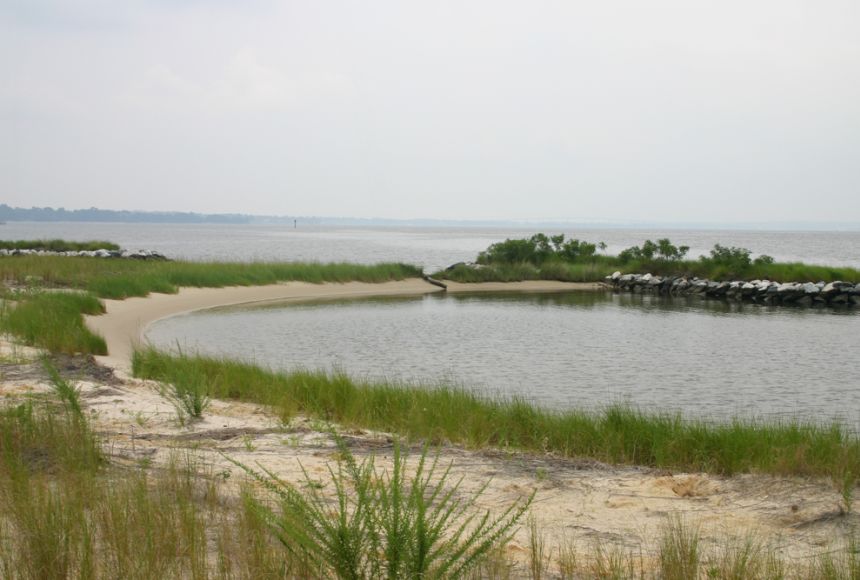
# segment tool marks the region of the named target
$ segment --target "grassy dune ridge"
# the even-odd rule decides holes
[[[826,476],[839,485],[853,486],[860,471],[860,439],[837,425],[823,426],[798,422],[762,423],[738,420],[726,425],[683,419],[676,415],[647,414],[628,407],[614,406],[597,413],[574,410],[557,412],[514,399],[487,399],[459,387],[416,388],[393,384],[359,382],[343,374],[305,371],[273,372],[251,364],[199,356],[169,354],[149,349],[135,352],[132,368],[136,376],[182,385],[205,385],[209,397],[247,401],[270,405],[286,419],[298,413],[342,424],[398,433],[409,438],[452,442],[478,448],[489,446],[555,453],[569,457],[587,457],[610,463],[648,466],[731,475],[740,472]]]
[[[383,263],[372,265],[343,263],[289,262],[278,263],[272,262],[210,262],[113,260],[57,256],[17,256],[0,259],[0,278],[22,284],[29,284],[49,288],[71,288],[90,291],[99,298],[121,299],[134,296],[146,296],[151,292],[174,293],[181,287],[214,287],[262,285],[290,281],[315,283],[359,281],[364,282],[381,282],[422,276],[422,270],[414,266],[397,263]]]

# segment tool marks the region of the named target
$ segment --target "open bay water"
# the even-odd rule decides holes
[[[737,417],[776,419],[839,420],[855,431],[860,425],[860,358],[855,347],[860,314],[857,309],[791,308],[597,292],[531,294],[447,295],[239,307],[187,314],[159,321],[150,328],[147,338],[157,346],[242,359],[278,369],[341,369],[360,379],[452,384],[480,391],[487,396],[517,396],[550,408],[603,408],[609,403],[624,402],[643,409],[720,420]]]
[[[146,249],[158,251],[172,258],[227,261],[341,261],[368,263],[387,261],[403,262],[423,266],[429,274],[456,262],[474,260],[478,253],[493,243],[509,238],[523,238],[540,231],[607,244],[607,252],[613,254],[649,239],[668,237],[677,245],[690,245],[689,257],[706,256],[714,244],[744,247],[757,254],[768,254],[780,261],[799,261],[815,264],[860,268],[860,231],[769,231],[723,230],[556,228],[505,229],[501,228],[348,227],[273,225],[132,224],[51,222],[10,222],[0,227],[0,239],[47,239],[58,238],[76,241],[99,239],[112,241],[129,250]]]

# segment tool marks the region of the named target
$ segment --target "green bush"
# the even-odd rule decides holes
[[[459,282],[504,282],[526,280],[548,280],[598,282],[616,270],[654,274],[664,276],[679,276],[707,278],[720,281],[728,278],[749,279],[759,278],[785,282],[794,281],[835,281],[860,282],[860,271],[850,268],[839,268],[792,263],[776,263],[771,256],[761,255],[753,259],[751,250],[716,244],[708,256],[702,256],[696,260],[685,259],[690,247],[684,245],[676,246],[667,238],[646,241],[641,245],[625,249],[616,256],[607,256],[596,252],[605,249],[604,243],[594,244],[573,239],[565,241],[564,235],[550,236],[540,233],[525,239],[507,240],[494,244],[478,255],[477,262],[484,267],[477,268],[461,265],[445,271],[435,273],[434,276]]]
[[[674,246],[668,238],[663,239],[659,239],[656,243],[650,240],[646,240],[641,247],[636,246],[626,249],[619,253],[618,259],[622,262],[659,260],[671,262],[681,262],[689,250],[688,246]]]
[[[479,254],[477,262],[481,264],[530,264],[538,266],[550,261],[562,261],[572,263],[587,261],[594,257],[598,248],[605,249],[605,243],[593,244],[575,239],[565,240],[564,234],[549,236],[542,233],[538,233],[527,239],[509,239],[492,245],[485,251]]]

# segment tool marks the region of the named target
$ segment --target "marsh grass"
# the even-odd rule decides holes
[[[852,536],[843,548],[824,553],[815,558],[809,569],[809,578],[820,578],[830,580],[855,580],[860,577],[860,543],[857,536]]]
[[[666,580],[685,580],[697,577],[701,564],[700,560],[699,535],[698,529],[686,525],[679,516],[670,516],[665,525],[660,546],[659,558],[662,578]]]
[[[84,324],[82,314],[101,314],[105,309],[97,298],[89,294],[75,293],[34,291],[28,294],[19,296],[14,307],[3,308],[0,312],[0,328],[18,338],[26,345],[40,347],[53,352],[73,354],[78,353],[107,354],[107,347],[103,338],[91,332]]]
[[[555,561],[559,576],[563,580],[572,580],[576,576],[580,561],[575,537],[567,533],[563,533],[558,543]]]
[[[841,509],[846,513],[850,514],[853,510],[855,486],[856,487],[858,478],[856,472],[852,471],[854,466],[848,465],[843,468],[841,474],[835,474],[834,481],[842,499]]]
[[[536,517],[531,515],[528,522],[529,540],[529,560],[528,558],[530,577],[536,580],[541,580],[545,578],[549,568],[550,560],[550,556],[546,541],[546,537],[540,528]]]
[[[180,379],[170,383],[160,385],[160,394],[171,402],[176,412],[179,423],[183,425],[189,420],[200,420],[211,402],[207,389],[200,376],[188,376],[186,380]]]
[[[744,472],[838,477],[843,486],[842,474],[860,474],[860,441],[838,424],[822,425],[797,421],[769,423],[737,420],[726,424],[683,419],[677,415],[648,414],[626,406],[613,406],[599,412],[556,411],[538,407],[518,399],[487,399],[463,389],[447,387],[422,388],[392,384],[359,382],[341,373],[309,372],[274,372],[246,363],[199,356],[167,354],[152,349],[137,351],[132,358],[134,375],[168,383],[197,381],[206,386],[208,396],[220,399],[236,399],[269,405],[286,419],[300,412],[319,420],[397,433],[405,437],[436,442],[448,441],[479,448],[488,446],[554,453],[569,457],[587,457],[611,463],[640,465],[729,475]]]
[[[704,557],[706,573],[708,578],[719,578],[725,580],[744,580],[748,578],[786,578],[785,564],[752,535],[740,538],[724,538],[719,547]]]
[[[652,575],[650,566],[646,566],[641,553],[637,555],[635,551],[614,545],[608,546],[600,542],[596,542],[593,549],[593,555],[587,561],[586,567],[580,577],[595,578],[603,580],[630,580],[638,578],[645,579]]]
[[[11,479],[28,476],[33,473],[55,473],[59,472],[94,473],[103,462],[103,458],[98,441],[85,422],[55,409],[56,404],[45,401],[32,401],[0,410],[0,453],[3,475]]]
[[[62,377],[50,358],[46,356],[42,358],[42,363],[43,367],[47,373],[51,384],[55,393],[60,400],[66,407],[73,420],[80,421],[85,421],[81,405],[79,389]]]
[[[101,298],[120,299],[135,296],[145,296],[152,292],[175,293],[179,287],[213,287],[262,285],[288,281],[297,281],[313,283],[358,281],[365,282],[381,282],[422,276],[422,270],[414,266],[396,263],[365,265],[347,263],[257,262],[245,263],[229,262],[146,261],[54,256],[17,256],[13,257],[0,257],[0,279],[11,280],[23,285],[29,279],[39,279],[44,286],[87,290]]]
[[[0,410],[0,576],[7,580],[36,580],[75,578],[148,580],[152,578],[285,578],[283,560],[267,530],[255,523],[248,510],[228,500],[196,461],[185,456],[174,456],[161,469],[149,471],[113,467],[106,461],[96,436],[69,406],[51,398]]]
[[[741,538],[729,535],[715,536],[713,547],[707,549],[702,547],[698,534],[698,528],[685,523],[676,516],[670,515],[660,534],[656,537],[657,551],[653,553],[603,542],[598,540],[581,550],[564,538],[559,547],[557,565],[558,577],[565,579],[627,580],[631,579],[666,580],[678,579],[685,580],[707,579],[720,580],[854,580],[860,577],[860,553],[856,536],[851,536],[845,544],[808,557],[796,558],[782,558],[778,547],[766,545],[750,537]],[[512,577],[539,578],[531,564],[511,575],[491,573],[497,571],[509,571],[514,568],[504,554],[495,553],[495,559],[484,563],[481,571],[492,571],[481,576],[503,578]]]

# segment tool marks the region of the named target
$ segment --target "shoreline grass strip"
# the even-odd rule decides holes
[[[770,423],[738,420],[723,424],[682,418],[678,415],[651,414],[623,406],[611,406],[601,412],[547,410],[518,399],[488,399],[456,387],[415,387],[393,384],[357,382],[344,374],[306,371],[274,372],[247,363],[184,354],[174,355],[150,349],[135,352],[132,370],[137,377],[179,384],[206,384],[210,397],[253,402],[271,406],[286,419],[298,413],[344,425],[390,432],[435,443],[446,441],[477,448],[490,447],[554,453],[562,456],[589,458],[604,462],[729,475],[744,472],[831,477],[836,485],[854,485],[860,472],[860,440],[839,424],[821,425],[796,421]]]

